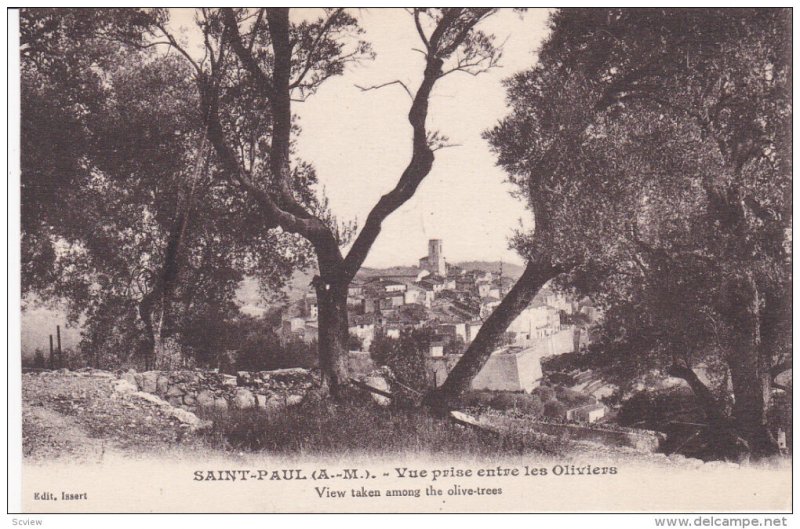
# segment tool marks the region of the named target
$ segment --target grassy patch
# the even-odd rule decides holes
[[[312,454],[317,455],[355,453],[381,455],[411,453],[447,453],[478,456],[487,455],[532,453],[557,454],[556,445],[539,437],[516,434],[501,436],[458,425],[418,409],[399,409],[360,402],[338,404],[325,400],[309,400],[297,406],[273,412],[258,410],[236,410],[210,417],[215,424],[206,435],[206,441],[214,448],[227,450],[263,451],[282,454]]]

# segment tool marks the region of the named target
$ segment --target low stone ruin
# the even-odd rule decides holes
[[[157,371],[135,372],[131,370],[120,374],[119,378],[128,382],[139,391],[156,395],[172,405],[193,412],[200,410],[213,411],[226,411],[230,409],[241,409],[260,408],[266,410],[275,409],[298,404],[310,390],[319,386],[319,377],[315,372],[305,369],[294,368],[270,371],[252,372],[240,372],[235,376],[213,372],[195,371],[177,371],[167,372]]]

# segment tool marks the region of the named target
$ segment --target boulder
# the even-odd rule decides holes
[[[226,399],[221,397],[219,397],[214,399],[214,408],[219,411],[227,411],[229,407],[228,403]]]
[[[387,378],[382,374],[376,372],[361,378],[362,382],[373,388],[384,391],[391,394],[391,387]],[[391,402],[390,398],[374,393],[370,392],[372,399],[378,404],[382,406],[388,406]]]
[[[129,381],[123,378],[112,382],[112,386],[115,392],[124,394],[129,393],[136,392],[137,390],[136,386]]]
[[[241,409],[248,409],[254,407],[256,404],[255,398],[253,394],[250,390],[242,388],[238,388],[235,392],[233,402],[236,408]]]
[[[178,408],[169,410],[169,414],[181,422],[188,425],[193,429],[201,429],[210,426],[210,422],[201,420],[195,415],[192,412]]]
[[[155,393],[162,395],[166,394],[169,384],[169,380],[167,376],[161,374],[157,376],[156,385],[156,389]]]
[[[157,383],[159,376],[159,372],[155,371],[149,371],[140,374],[137,378],[137,382],[139,383],[139,390],[150,393],[157,393]]]
[[[167,398],[168,397],[179,397],[183,396],[184,392],[181,388],[176,385],[174,385],[169,387],[166,393]]]
[[[261,394],[257,394],[255,395],[256,403],[257,407],[261,409],[266,409],[267,405],[267,399],[266,395]]]
[[[186,394],[183,398],[183,403],[188,406],[194,406],[197,402],[197,401],[194,395],[190,394]]]
[[[197,395],[196,399],[197,405],[203,408],[210,408],[214,407],[215,400],[214,395],[211,391],[207,390],[201,390]]]
[[[135,373],[131,370],[121,375],[121,379],[126,381],[134,387],[138,389],[138,384],[135,375]]]
[[[238,371],[237,374],[237,386],[249,386],[254,384],[253,376],[250,372],[244,371]]]

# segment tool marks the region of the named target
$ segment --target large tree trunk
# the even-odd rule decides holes
[[[738,281],[733,281],[728,285],[732,326],[735,330],[727,358],[727,362],[730,370],[734,396],[734,405],[733,414],[737,429],[750,446],[751,453],[757,457],[772,455],[779,452],[777,443],[770,431],[767,418],[767,413],[771,398],[772,378],[770,372],[772,365],[761,345],[761,297],[752,273],[747,273]]]
[[[316,290],[318,303],[318,349],[323,391],[328,392],[335,398],[341,397],[342,387],[348,383],[348,375],[347,362],[349,332],[347,306],[347,283],[329,283],[319,278],[315,278],[314,285]]]
[[[739,460],[748,450],[737,433],[735,425],[724,409],[724,404],[718,400],[712,392],[699,378],[683,359],[675,358],[673,363],[667,371],[669,375],[685,380],[693,392],[708,422],[708,429],[707,433],[708,439],[715,447],[718,453],[727,460]]]
[[[766,456],[778,453],[778,445],[769,428],[767,417],[767,413],[771,395],[771,378],[768,372],[758,367],[758,358],[753,349],[743,344],[734,347],[729,356],[728,364],[730,369],[735,402],[733,412],[737,429],[748,442],[751,452],[758,457]]]
[[[432,390],[425,398],[426,405],[440,411],[446,411],[456,406],[460,397],[469,387],[474,377],[478,374],[500,342],[508,327],[531,302],[543,285],[564,271],[561,267],[542,262],[529,262],[524,272],[515,285],[484,323],[475,338],[442,385]]]
[[[724,410],[723,405],[706,385],[702,382],[694,371],[689,367],[685,361],[676,359],[666,372],[671,376],[680,378],[687,382],[687,383],[697,399],[707,418],[712,425],[721,425],[727,422],[729,418]]]
[[[144,354],[146,369],[172,370],[180,366],[180,348],[174,337],[173,297],[177,279],[177,270],[176,255],[168,250],[165,258],[172,263],[165,266],[153,289],[143,297],[138,306],[139,315],[144,325],[146,337]]]

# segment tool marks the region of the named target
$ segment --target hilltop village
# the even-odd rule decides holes
[[[483,323],[513,286],[515,279],[504,275],[501,264],[498,271],[469,270],[447,263],[443,251],[443,240],[431,239],[428,243],[428,254],[420,259],[418,267],[394,269],[354,280],[349,287],[348,300],[350,334],[357,338],[361,350],[349,353],[353,359],[363,358],[368,361],[370,346],[379,335],[397,339],[405,329],[430,329],[434,335],[428,346],[426,365],[430,385],[440,385],[465,349],[478,333]],[[578,302],[546,285],[533,301],[509,327],[503,345],[495,351],[487,364],[473,382],[473,389],[516,391],[529,391],[538,386],[542,376],[541,358],[578,351],[587,346],[589,338],[586,327],[569,323],[575,313],[583,313],[583,321],[592,322],[599,317],[597,310],[587,302]],[[284,315],[281,330],[282,339],[301,339],[310,343],[316,339],[318,331],[316,297],[313,290],[308,290],[303,299]]]

